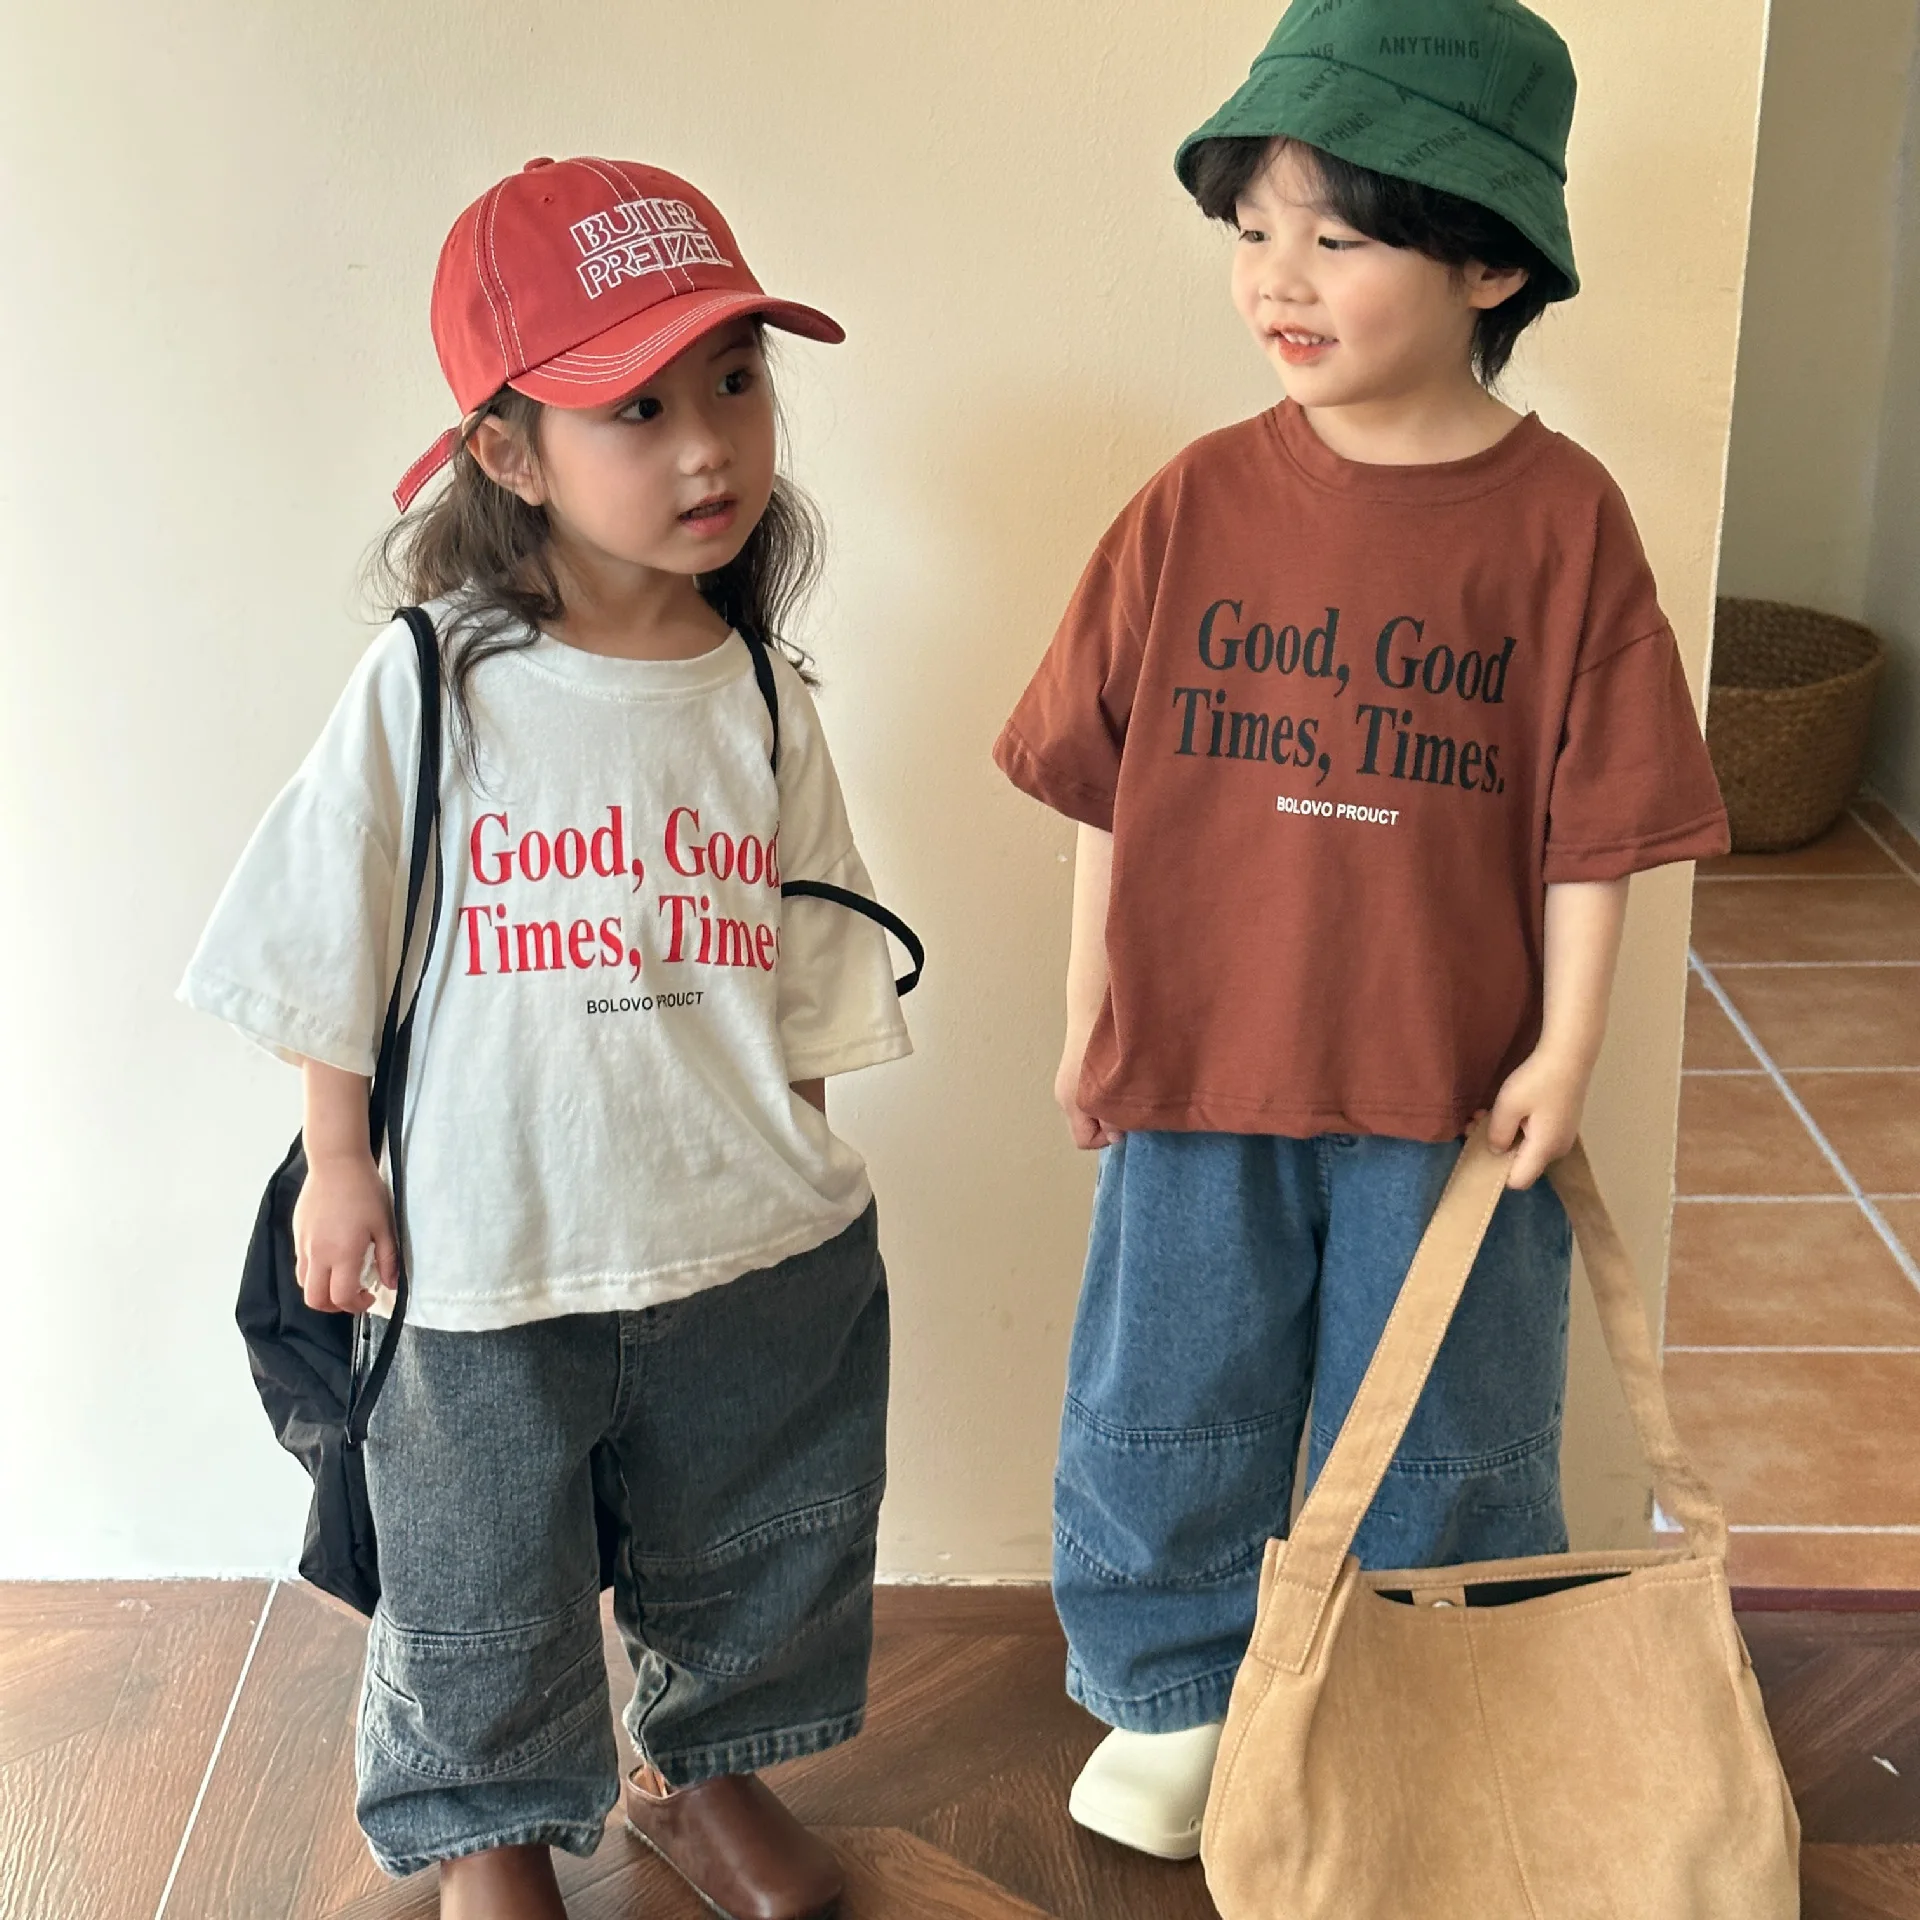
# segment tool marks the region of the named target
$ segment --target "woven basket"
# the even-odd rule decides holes
[[[1733,848],[1740,852],[1770,852],[1797,847],[1817,837],[1837,819],[1858,787],[1866,751],[1874,694],[1884,665],[1885,647],[1869,629],[1849,620],[1778,602],[1722,597],[1717,603],[1706,738],[1729,816]]]

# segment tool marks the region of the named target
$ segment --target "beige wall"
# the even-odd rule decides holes
[[[1905,137],[1900,155],[1893,241],[1894,305],[1880,428],[1871,544],[1865,582],[1865,618],[1886,639],[1890,654],[1867,771],[1873,784],[1908,821],[1920,826],[1920,57],[1910,68]]]
[[[268,1442],[227,1314],[255,1195],[296,1115],[293,1077],[171,1003],[172,984],[243,836],[310,740],[367,633],[353,617],[353,561],[383,523],[386,487],[448,415],[424,326],[431,259],[451,214],[494,175],[537,152],[614,151],[676,165],[716,194],[764,278],[845,316],[849,345],[787,354],[797,464],[831,515],[837,560],[814,624],[828,719],[872,869],[933,948],[912,1061],[841,1085],[835,1111],[874,1159],[896,1292],[898,1387],[883,1564],[896,1574],[1038,1574],[1046,1564],[1050,1457],[1092,1167],[1065,1145],[1046,1092],[1057,1044],[1071,831],[1007,789],[985,756],[1096,534],[1149,470],[1190,437],[1273,398],[1225,298],[1225,248],[1178,194],[1170,149],[1236,79],[1270,27],[1274,0],[1056,0],[923,9],[885,0],[720,0],[702,9],[580,0],[312,7],[80,0],[11,15],[0,70],[0,360],[11,372],[0,496],[6,690],[0,760],[9,935],[0,945],[12,1389],[0,1398],[0,1573],[187,1571],[284,1565],[303,1488]],[[1764,0],[1546,0],[1576,49],[1585,95],[1574,153],[1574,222],[1589,292],[1546,326],[1515,384],[1614,466],[1634,502],[1696,680],[1705,646],[1744,240]],[[1682,994],[1684,876],[1641,882],[1592,1127],[1596,1158],[1653,1287],[1663,1263]],[[1584,1328],[1576,1364],[1575,1523],[1588,1538],[1633,1535],[1646,1493]]]
[[[1893,314],[1895,205],[1909,77],[1920,19],[1915,0],[1773,0],[1753,201],[1752,234],[1728,477],[1722,574],[1724,591],[1809,605],[1856,619],[1864,614]]]

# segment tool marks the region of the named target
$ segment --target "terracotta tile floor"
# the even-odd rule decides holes
[[[1680,1433],[1724,1499],[1734,1531],[1731,1573],[1736,1585],[1920,1590],[1920,845],[1883,806],[1864,796],[1820,842],[1782,856],[1737,856],[1703,864],[1696,879],[1671,1274],[1666,1321],[1668,1387]]]

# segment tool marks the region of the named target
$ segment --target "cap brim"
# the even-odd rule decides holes
[[[831,345],[846,338],[839,324],[819,310],[759,293],[710,290],[675,296],[626,319],[600,335],[510,379],[512,388],[545,404],[570,409],[598,406],[630,394],[702,337],[730,321],[758,316],[774,327]]]
[[[1343,63],[1313,56],[1285,55],[1258,61],[1244,84],[1176,153],[1175,167],[1183,185],[1192,190],[1192,151],[1205,139],[1239,137],[1291,138],[1376,172],[1416,181],[1492,209],[1511,222],[1566,278],[1562,299],[1579,291],[1560,175],[1537,154],[1453,109]]]

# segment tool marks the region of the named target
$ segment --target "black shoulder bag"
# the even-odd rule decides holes
[[[405,1178],[401,1146],[406,1074],[416,1006],[402,1007],[405,976],[430,862],[434,871],[427,954],[436,938],[443,890],[436,852],[440,809],[441,681],[438,639],[430,619],[417,607],[400,611],[412,631],[421,679],[421,723],[404,930],[371,1089],[368,1134],[376,1161],[385,1145],[393,1188],[398,1275],[393,1311],[370,1367],[361,1370],[361,1347],[372,1343],[373,1316],[320,1312],[308,1306],[298,1280],[291,1217],[308,1173],[303,1138],[298,1136],[265,1191],[248,1246],[236,1312],[258,1392],[280,1443],[304,1464],[314,1484],[299,1569],[306,1580],[369,1616],[379,1596],[378,1564],[361,1448],[371,1410],[392,1362],[407,1300],[403,1219]]]

